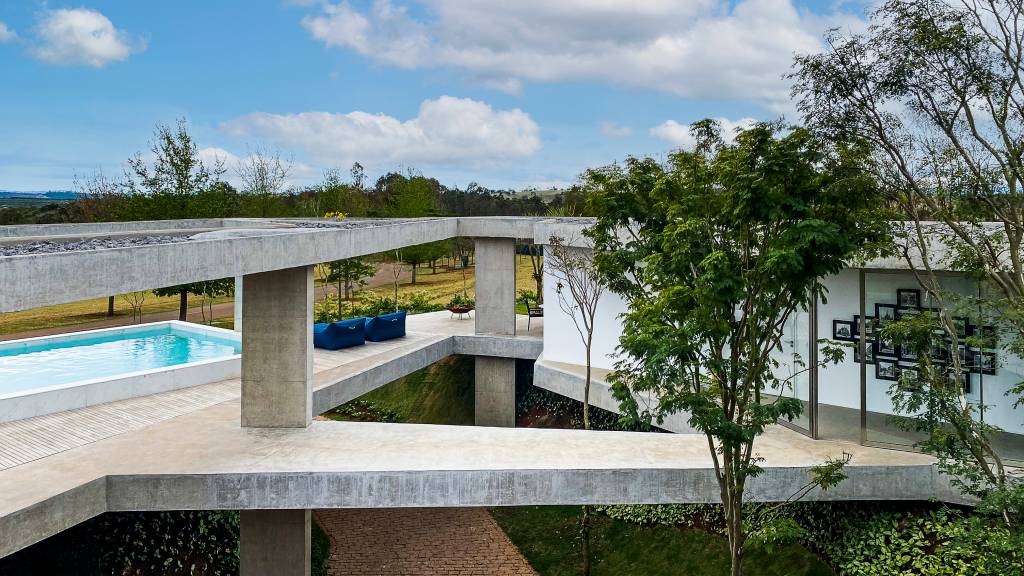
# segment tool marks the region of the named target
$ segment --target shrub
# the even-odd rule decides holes
[[[370,293],[366,296],[357,299],[341,307],[346,317],[371,317],[394,312],[396,308],[394,298]],[[422,291],[415,291],[399,295],[397,309],[406,311],[409,315],[444,310],[445,306],[432,302],[429,293]],[[338,320],[338,296],[334,294],[327,294],[323,300],[314,305],[314,318],[317,323],[333,322]]]
[[[451,308],[464,306],[471,308],[475,307],[475,299],[465,296],[461,294],[457,293],[451,298],[447,304],[447,308]]]

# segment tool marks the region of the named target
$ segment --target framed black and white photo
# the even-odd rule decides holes
[[[858,363],[875,364],[875,356],[874,352],[875,346],[874,342],[869,341],[865,343],[865,353],[866,359],[862,360],[860,353],[860,347],[859,345],[854,348],[854,361]]]
[[[885,325],[885,324],[896,320],[896,305],[875,303],[875,316],[880,327]]]
[[[897,361],[877,359],[875,365],[875,377],[880,380],[895,381],[899,380],[899,369],[896,362]]]
[[[921,309],[912,307],[897,306],[896,311],[896,318],[899,320],[909,317],[920,315],[923,311]]]
[[[988,375],[996,375],[996,356],[995,352],[974,352],[974,359],[972,368],[972,372],[976,372]]]
[[[915,362],[918,360],[918,356],[917,352],[913,350],[908,346],[899,346],[899,360],[907,362]]]
[[[968,333],[968,327],[969,323],[967,318],[961,317],[953,317],[952,319],[956,327],[957,331],[957,335],[959,338],[963,338],[967,337]]]
[[[921,307],[921,293],[920,289],[897,289],[897,303],[899,307],[916,308]]]
[[[846,320],[833,320],[833,340],[853,341],[856,333],[854,322]]]
[[[972,393],[972,376],[970,372],[963,372],[958,376],[959,382],[954,382],[954,373],[951,369],[947,375],[950,384],[958,386],[966,393]]]
[[[866,335],[871,336],[874,332],[876,321],[874,317],[866,317],[863,327]],[[854,316],[854,330],[855,336],[859,336],[861,332],[861,317],[859,314]]]
[[[919,374],[916,367],[909,367],[897,366],[899,383],[902,389],[907,390],[919,389],[921,386],[919,379]]]
[[[890,358],[894,360],[898,359],[898,346],[891,340],[885,339],[880,337],[877,341],[875,355],[880,358]]]

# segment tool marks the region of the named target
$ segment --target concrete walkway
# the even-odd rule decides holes
[[[315,511],[315,519],[331,540],[331,550],[327,568],[328,576],[442,576],[455,575],[532,576],[537,574],[484,508],[402,508],[398,509],[344,509]]]

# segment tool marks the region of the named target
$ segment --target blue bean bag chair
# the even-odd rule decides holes
[[[406,335],[406,311],[399,312],[381,315],[366,320],[365,333],[365,339],[377,342],[402,337]]]
[[[323,349],[334,350],[365,344],[365,318],[356,318],[339,322],[318,324],[314,324],[314,347]]]

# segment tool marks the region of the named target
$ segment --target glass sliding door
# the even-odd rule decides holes
[[[793,313],[785,324],[780,348],[772,355],[778,365],[774,374],[783,384],[780,389],[768,390],[768,402],[780,396],[799,399],[803,407],[800,416],[791,421],[782,420],[778,423],[812,437],[815,435],[815,414],[813,401],[815,382],[813,366],[815,361],[816,351],[810,344],[815,341],[813,318],[814,305],[810,310],[801,309]]]

